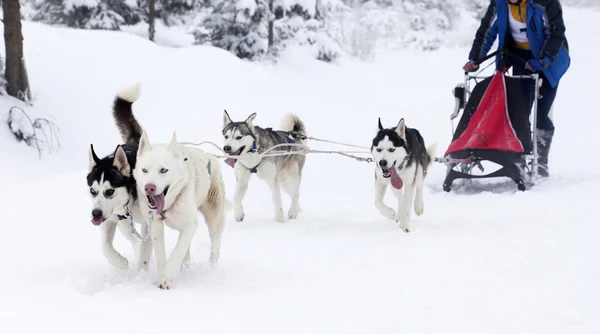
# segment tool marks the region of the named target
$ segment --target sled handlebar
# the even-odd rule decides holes
[[[508,58],[511,58],[521,63],[526,63],[526,60],[521,57],[513,52],[507,49],[501,49],[492,53],[481,59],[474,62],[477,66],[484,62],[498,55],[499,53],[502,57],[504,56],[508,56]],[[465,75],[469,74],[465,71]]]

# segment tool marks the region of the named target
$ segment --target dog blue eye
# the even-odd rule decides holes
[[[142,171],[143,173],[147,173],[148,172],[147,169],[143,168]]]
[[[167,170],[169,169],[162,168],[161,167],[160,173],[164,173],[163,174],[169,171]]]

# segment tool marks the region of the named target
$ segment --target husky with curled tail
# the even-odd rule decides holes
[[[133,116],[132,105],[140,96],[140,84],[135,84],[119,91],[114,99],[112,111],[113,118],[118,127],[124,144],[118,145],[113,153],[100,159],[95,152],[93,145],[90,145],[89,158],[89,167],[87,177],[87,183],[92,201],[92,224],[99,227],[101,231],[101,244],[103,254],[111,265],[119,269],[128,269],[129,261],[113,247],[113,243],[117,225],[125,237],[130,241],[137,256],[137,270],[142,269],[147,272],[152,251],[151,242],[145,234],[148,228],[139,210],[136,181],[131,172],[136,166],[136,156],[142,128]],[[139,240],[134,231],[130,222],[140,223],[143,239]]]
[[[299,202],[299,191],[306,158],[304,154],[291,153],[302,148],[291,146],[281,146],[270,151],[289,151],[290,153],[277,156],[261,157],[257,155],[277,145],[292,143],[306,145],[306,128],[304,124],[297,116],[290,114],[284,116],[279,130],[274,130],[270,128],[262,128],[253,124],[257,114],[253,113],[244,121],[233,122],[226,110],[223,116],[223,128],[222,133],[225,141],[223,149],[227,155],[237,156],[245,154],[243,158],[229,158],[225,161],[229,166],[233,167],[237,181],[233,204],[236,221],[242,222],[245,216],[242,202],[247,190],[250,177],[254,173],[268,184],[271,192],[274,209],[275,221],[283,224],[284,220],[281,197],[281,187],[290,197],[292,202],[287,215],[288,219],[295,219],[301,210]]]

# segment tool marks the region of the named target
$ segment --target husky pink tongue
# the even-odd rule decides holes
[[[159,194],[161,195],[153,195],[151,196],[153,203],[153,204],[156,208],[156,211],[159,215],[164,209],[165,201],[164,194]]]
[[[389,169],[390,173],[390,179],[392,186],[396,189],[401,189],[403,186],[403,181],[399,175],[398,176],[397,171],[395,167]]]
[[[236,161],[236,159],[231,158],[227,158],[226,160],[225,158],[225,163],[231,167],[234,168]]]
[[[93,225],[98,226],[103,222],[103,219],[92,219],[91,221]]]

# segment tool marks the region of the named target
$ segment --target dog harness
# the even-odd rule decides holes
[[[252,149],[248,152],[255,153],[257,152],[257,149],[256,138],[253,142],[253,144]],[[258,164],[254,167],[250,169],[250,172],[253,173],[257,173],[257,169],[262,161],[262,159],[260,160]]]
[[[123,207],[125,211],[125,215],[117,215],[119,221],[123,220],[127,220],[129,223],[131,230],[131,231],[137,238],[143,242],[147,241],[150,236],[150,226],[148,223],[147,227],[146,234],[143,238],[137,231],[133,223],[133,218],[129,209],[128,210],[128,205],[130,200],[129,198]]]
[[[128,209],[128,205],[130,200],[129,198],[126,203],[123,206],[124,212],[125,210],[125,215],[117,215],[118,219],[121,220],[132,220],[132,216],[130,210]]]

